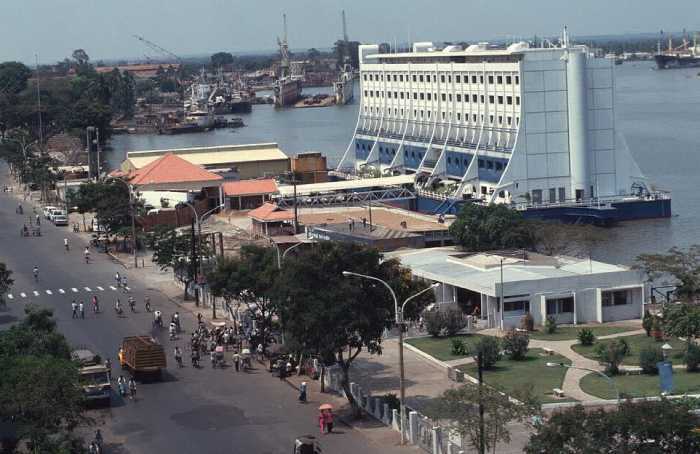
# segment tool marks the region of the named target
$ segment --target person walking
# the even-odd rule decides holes
[[[80,301],[78,308],[80,314],[80,318],[83,319],[85,319],[85,310],[83,301]]]
[[[73,300],[71,304],[72,310],[72,317],[73,319],[78,318],[77,309],[78,311],[78,306],[75,300]]]
[[[326,433],[325,416],[324,413],[326,412],[322,409],[319,413],[318,417],[321,435]]]
[[[109,380],[111,383],[112,377],[112,367],[111,360],[108,358],[105,359],[104,365],[107,370]]]
[[[237,352],[233,354],[233,360],[236,373],[237,372],[239,372],[240,368],[240,356]]]
[[[327,433],[332,433],[333,427],[333,422],[334,418],[333,415],[332,410],[329,409],[322,412],[324,423]]]
[[[136,394],[136,385],[135,381],[133,377],[131,377],[128,382],[128,386],[130,395],[131,400],[135,400]]]
[[[125,378],[121,375],[117,378],[117,382],[119,393],[121,397],[125,397],[127,392],[126,391],[126,382]]]

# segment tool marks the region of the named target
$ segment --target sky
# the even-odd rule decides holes
[[[421,41],[472,41],[558,35],[565,24],[573,36],[671,31],[700,30],[697,0],[522,0],[117,0],[0,0],[0,61],[14,60],[33,63],[37,53],[40,63],[51,63],[67,57],[77,48],[84,48],[93,61],[100,59],[158,57],[157,53],[147,48],[131,35],[138,34],[179,55],[207,55],[218,51],[241,52],[275,49],[275,37],[282,34],[282,13],[288,14],[289,42],[291,49],[328,48],[342,35],[340,11],[345,8],[350,39],[366,43]]]

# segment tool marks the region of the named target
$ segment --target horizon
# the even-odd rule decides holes
[[[0,51],[0,61],[16,60],[34,65],[37,54],[40,64],[49,64],[68,58],[74,49],[83,48],[93,60],[144,60],[146,56],[156,60],[162,56],[136,40],[132,35],[139,35],[184,58],[205,56],[221,51],[237,54],[268,54],[276,52],[275,38],[282,34],[282,14],[287,13],[290,48],[297,51],[312,48],[331,48],[335,41],[342,38],[341,9],[346,11],[349,39],[366,43],[431,41],[436,42],[472,42],[481,40],[502,41],[526,40],[536,36],[557,36],[567,24],[572,37],[619,36],[642,34],[657,34],[661,30],[700,30],[700,24],[687,23],[687,10],[692,7],[690,0],[677,1],[675,6],[658,10],[651,1],[622,0],[613,4],[597,0],[575,5],[565,5],[553,0],[542,0],[537,8],[510,0],[476,0],[469,5],[453,0],[444,0],[440,6],[423,4],[415,0],[401,2],[401,22],[396,26],[396,2],[375,3],[368,0],[331,0],[327,1],[301,0],[294,5],[278,0],[273,0],[263,7],[245,3],[236,4],[222,0],[204,0],[195,4],[182,0],[172,0],[166,4],[162,2],[141,3],[136,0],[124,0],[120,3],[90,4],[77,0],[48,3],[38,0],[5,0],[0,6],[0,15],[6,19],[0,38],[4,42],[13,44]],[[630,19],[630,10],[635,12],[634,23]],[[480,20],[469,23],[468,19],[474,17]]]

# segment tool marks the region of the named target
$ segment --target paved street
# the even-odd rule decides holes
[[[166,347],[170,366],[163,382],[138,385],[136,402],[114,397],[112,408],[92,411],[104,422],[103,430],[109,453],[184,453],[191,452],[214,453],[290,453],[294,437],[307,433],[318,434],[315,406],[324,398],[311,394],[310,404],[303,406],[297,403],[295,393],[289,385],[271,377],[260,368],[249,373],[235,373],[232,368],[212,370],[206,363],[204,369],[176,368],[172,356],[173,347],[178,344],[183,348],[188,334],[184,334],[180,342],[168,342],[166,330],[152,332]],[[42,219],[42,237],[19,238],[19,230],[32,209],[28,203],[24,203],[25,217],[15,214],[17,199],[8,194],[2,194],[0,201],[0,257],[14,273],[15,282],[6,310],[0,313],[0,329],[21,317],[24,306],[30,303],[53,309],[60,329],[74,346],[87,346],[116,363],[116,352],[123,336],[151,333],[151,315],[143,311],[143,299],[148,294],[155,309],[162,310],[167,320],[177,307],[155,290],[147,288],[139,279],[138,270],[128,271],[130,291],[137,299],[137,314],[129,313],[127,304],[123,317],[117,317],[112,307],[118,296],[125,304],[127,296],[119,294],[113,286],[113,276],[118,271],[123,274],[125,270],[105,255],[94,252],[92,263],[86,265],[81,254],[85,244],[66,227],[55,227]],[[324,453],[385,453],[412,452],[412,449],[378,445],[356,430],[340,425],[337,434],[324,436],[322,442]],[[72,319],[70,306],[73,299],[86,302],[86,320]],[[99,296],[102,313],[93,315],[88,303],[93,293]],[[183,313],[183,325],[187,332],[194,325],[193,316]],[[66,236],[71,241],[71,252],[64,252],[63,240]],[[34,265],[39,267],[39,281],[35,283],[31,273]],[[2,166],[0,184],[8,183],[6,168]]]

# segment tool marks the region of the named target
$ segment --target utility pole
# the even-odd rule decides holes
[[[485,454],[485,432],[484,411],[483,396],[482,392],[483,386],[483,358],[482,353],[483,352],[479,351],[477,356],[478,368],[478,376],[479,398],[479,454]]]
[[[191,226],[191,262],[190,267],[193,280],[196,286],[197,280],[197,260],[195,238],[195,218],[193,216]],[[199,306],[198,292],[195,289],[195,300],[196,306]]]

